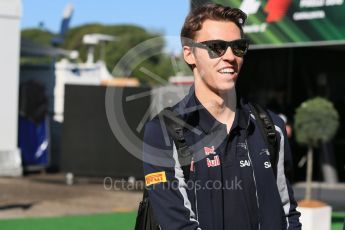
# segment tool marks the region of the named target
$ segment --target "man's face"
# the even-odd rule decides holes
[[[195,65],[194,72],[196,84],[201,84],[205,86],[218,94],[219,93],[225,92],[235,87],[235,83],[243,63],[243,57],[239,57],[235,55],[230,47],[227,48],[226,52],[223,56],[212,58],[209,55],[207,49],[195,47],[192,48],[184,46],[184,56],[187,63],[190,64]],[[193,41],[200,42],[211,40],[218,40],[231,41],[241,39],[241,34],[240,30],[234,22],[222,21],[206,20],[203,24],[202,29],[198,31]]]

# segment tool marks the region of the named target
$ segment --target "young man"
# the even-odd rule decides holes
[[[291,187],[285,175],[287,161],[292,160],[283,122],[277,115],[270,113],[278,136],[279,152],[276,175],[273,171],[269,156],[269,152],[259,127],[246,102],[237,96],[235,86],[243,63],[243,59],[248,47],[248,41],[244,39],[242,26],[247,16],[240,10],[215,4],[206,4],[194,10],[188,15],[181,31],[184,59],[193,71],[195,82],[188,95],[173,108],[185,123],[183,133],[186,143],[194,154],[190,162],[182,163],[171,137],[167,137],[166,126],[159,115],[146,124],[143,150],[145,179],[155,218],[163,230],[170,229],[200,229],[215,230],[230,229],[241,230],[258,229],[267,230],[290,229],[301,229],[296,204]]]

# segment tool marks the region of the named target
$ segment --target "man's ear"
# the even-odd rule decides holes
[[[183,56],[186,63],[192,66],[196,65],[195,64],[195,58],[192,48],[188,46],[183,46]]]

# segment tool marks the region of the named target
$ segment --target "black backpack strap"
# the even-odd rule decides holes
[[[162,112],[158,115],[160,119],[163,119],[163,123],[166,127],[161,127],[166,129],[172,138],[175,144],[178,155],[178,158],[185,177],[187,180],[189,177],[190,168],[189,166],[191,162],[192,158],[192,152],[188,146],[186,142],[183,134],[183,130],[184,126],[187,126],[181,117],[178,113],[172,110],[172,108],[168,107],[161,111]],[[144,188],[143,198],[139,205],[138,213],[136,220],[135,230],[157,230],[161,229],[157,223],[154,217],[152,207],[149,198],[148,192],[146,188]]]
[[[179,161],[184,174],[185,179],[188,180],[189,176],[190,169],[190,165],[192,160],[192,156],[193,154],[191,150],[187,144],[185,139],[184,136],[184,127],[188,126],[179,114],[171,108],[167,106],[160,114],[160,115],[163,120],[167,130],[170,136],[173,140],[175,144],[178,155],[178,159]]]
[[[144,188],[143,197],[142,201],[140,202],[138,211],[136,219],[135,230],[159,230],[161,229],[159,225],[157,223],[153,215],[153,212],[151,204],[149,200],[148,192],[146,188]]]
[[[257,104],[253,104],[249,103],[249,104],[251,111],[255,117],[260,130],[264,138],[265,143],[268,148],[270,156],[270,160],[275,177],[276,177],[277,173],[277,168],[278,152],[278,148],[277,137],[275,127],[271,117],[270,116],[267,111]]]

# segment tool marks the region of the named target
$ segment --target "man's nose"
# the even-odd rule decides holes
[[[232,61],[236,60],[235,59],[235,56],[230,46],[228,46],[225,53],[222,57],[223,60]]]

